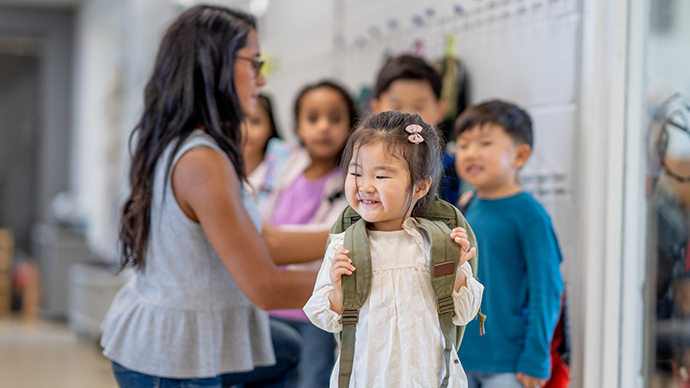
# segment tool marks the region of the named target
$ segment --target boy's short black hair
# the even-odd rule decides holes
[[[406,79],[428,81],[438,101],[441,97],[441,93],[442,83],[441,78],[437,71],[435,70],[421,58],[413,55],[401,55],[388,60],[379,73],[373,93],[373,98],[379,99],[381,94],[387,90],[394,81],[399,80],[408,80]]]
[[[456,139],[464,132],[473,128],[487,124],[494,124],[503,127],[504,131],[518,144],[526,144],[533,148],[533,138],[532,121],[530,115],[524,110],[514,104],[498,100],[491,100],[481,104],[469,106],[457,119],[455,125],[454,138]]]

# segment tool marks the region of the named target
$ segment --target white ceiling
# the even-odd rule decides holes
[[[19,6],[44,7],[66,7],[75,6],[83,2],[83,0],[0,0],[0,6],[6,5]]]

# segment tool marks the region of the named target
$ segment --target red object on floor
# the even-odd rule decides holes
[[[562,309],[553,337],[551,345],[551,376],[543,388],[568,388],[570,383],[570,366],[565,363],[558,351],[558,347],[565,338],[564,323],[564,317]],[[563,307],[564,294],[561,299],[562,303],[561,304]]]
[[[570,383],[570,367],[561,359],[560,354],[556,351],[552,350],[551,357],[551,377],[543,387],[544,388],[568,388]]]

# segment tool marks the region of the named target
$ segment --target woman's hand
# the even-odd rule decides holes
[[[460,255],[454,288],[456,292],[460,290],[460,288],[467,285],[467,278],[464,272],[461,268],[462,265],[474,256],[476,252],[475,248],[471,248],[465,228],[457,227],[452,230],[450,235],[453,240],[460,245]]]
[[[516,376],[521,385],[526,388],[537,388],[541,387],[547,383],[547,380],[543,379],[536,378],[522,373],[521,372],[517,372]]]
[[[329,276],[331,281],[334,286],[334,290],[329,294],[329,299],[331,306],[331,310],[341,315],[343,310],[342,299],[342,275],[351,275],[355,268],[351,263],[353,262],[346,256],[350,251],[343,249],[338,249],[335,253]]]

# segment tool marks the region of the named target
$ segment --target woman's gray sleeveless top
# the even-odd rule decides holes
[[[157,164],[152,199],[151,223],[145,269],[137,272],[117,294],[102,324],[103,335],[101,341],[106,356],[129,369],[151,375],[176,378],[210,377],[225,373],[251,370],[256,366],[273,365],[275,361],[267,314],[247,299],[219,258],[199,224],[189,219],[179,206],[172,191],[170,176],[166,177],[166,171],[174,145],[170,144]],[[188,138],[174,156],[170,172],[184,153],[196,147],[206,147],[223,152],[207,133],[197,130]],[[260,215],[249,194],[243,188],[242,201],[254,224],[246,227],[261,227]]]

